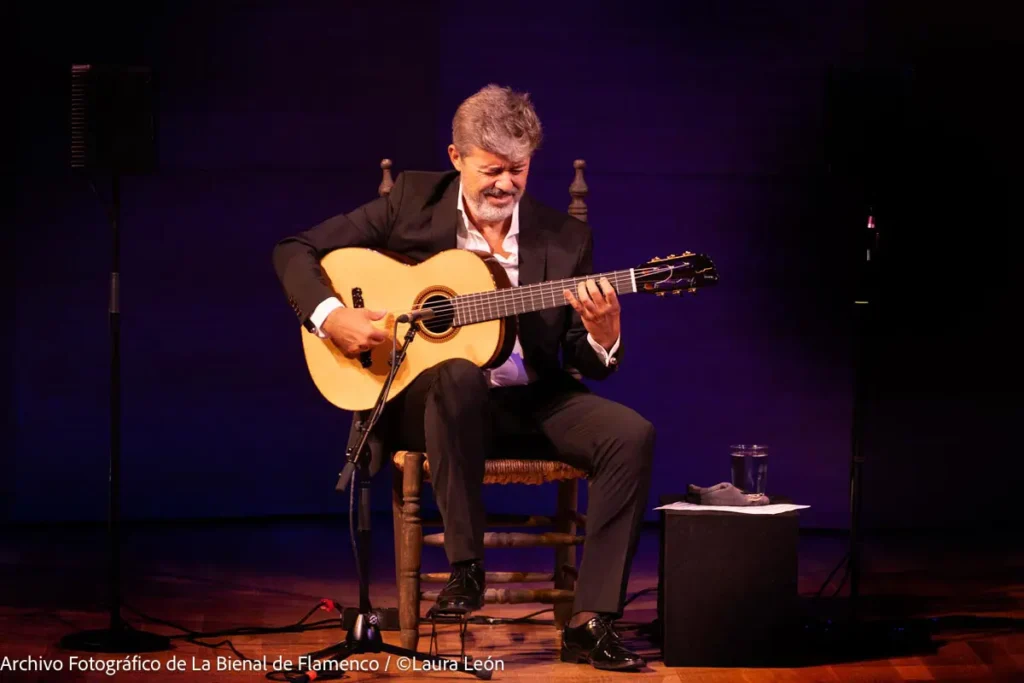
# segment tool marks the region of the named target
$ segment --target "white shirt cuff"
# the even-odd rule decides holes
[[[314,328],[313,332],[321,338],[326,338],[326,335],[321,331],[321,327],[324,321],[330,313],[336,309],[344,306],[340,300],[336,297],[330,297],[319,304],[311,315],[309,319]]]
[[[588,341],[606,367],[610,365],[614,359],[612,359],[620,344],[621,338],[621,334],[614,344],[610,352],[605,350],[602,346],[595,341],[591,334],[588,333],[587,338]]]

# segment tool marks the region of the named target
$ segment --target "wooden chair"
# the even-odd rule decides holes
[[[498,571],[486,573],[485,603],[541,603],[554,605],[554,625],[559,631],[570,618],[577,574],[575,547],[584,541],[576,531],[585,525],[585,518],[578,510],[578,488],[586,473],[563,463],[543,458],[543,449],[552,450],[550,443],[538,434],[537,443],[486,462],[484,485],[519,484],[537,485],[555,483],[557,488],[554,514],[519,517],[488,515],[487,526],[539,529],[535,532],[485,532],[484,548],[513,548],[550,547],[554,549],[553,572]],[[421,582],[444,584],[449,579],[449,571],[421,573],[422,549],[424,545],[443,547],[444,533],[423,535],[424,524],[440,526],[440,520],[423,520],[420,513],[424,481],[429,481],[430,472],[425,452],[399,451],[392,454],[394,538],[402,647],[416,649],[419,637],[420,600],[435,601],[439,590],[421,591]],[[570,201],[568,213],[584,221],[588,220],[585,198],[588,191],[583,175],[586,162],[577,159],[574,163],[575,175],[569,187]],[[378,190],[382,197],[392,190],[391,161],[385,158],[381,163],[383,177]],[[497,588],[493,586],[510,583],[550,584],[544,587],[519,589]]]

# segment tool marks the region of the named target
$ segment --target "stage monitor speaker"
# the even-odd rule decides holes
[[[791,512],[774,515],[754,515],[731,512],[670,510],[662,511],[658,612],[661,623],[664,664],[668,667],[747,667],[779,664],[792,656],[798,641],[799,613],[797,581],[798,514]],[[662,496],[661,505],[678,501],[678,496]]]
[[[148,67],[96,65],[85,64],[71,66],[71,100],[70,115],[71,135],[70,166],[74,169],[108,172],[118,175],[144,174],[154,171],[157,165],[156,124],[153,77]]]

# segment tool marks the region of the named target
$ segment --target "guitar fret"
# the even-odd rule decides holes
[[[578,297],[578,285],[590,279],[597,281],[606,277],[618,295],[637,292],[636,277],[650,277],[657,268],[641,268],[624,270],[545,282],[497,290],[455,296],[437,312],[447,309],[450,313],[453,326],[458,327],[568,305],[561,293],[567,289]]]
[[[469,294],[456,297],[453,301],[456,310],[455,325],[467,325],[536,311],[566,305],[562,293],[565,288],[576,294],[580,283],[592,278],[596,280],[606,276],[617,294],[636,292],[633,270],[626,270],[528,285],[488,292]]]

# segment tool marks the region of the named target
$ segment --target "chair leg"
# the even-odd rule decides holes
[[[415,452],[408,452],[405,456],[402,493],[403,497],[403,508],[401,563],[399,591],[399,612],[402,647],[413,650],[417,648],[419,636],[420,578],[423,533],[420,506],[423,476],[422,470],[424,454]]]
[[[559,481],[558,487],[555,531],[576,535],[576,524],[575,515],[578,503],[578,479]],[[566,568],[576,569],[576,548],[572,545],[567,546],[556,546],[554,553],[554,589],[574,590],[575,578]],[[571,619],[573,606],[572,602],[559,602],[554,605],[554,625],[560,632]]]
[[[392,467],[392,502],[394,537],[395,569],[396,573],[396,586],[400,591],[402,572],[403,527],[403,472],[396,467]]]

